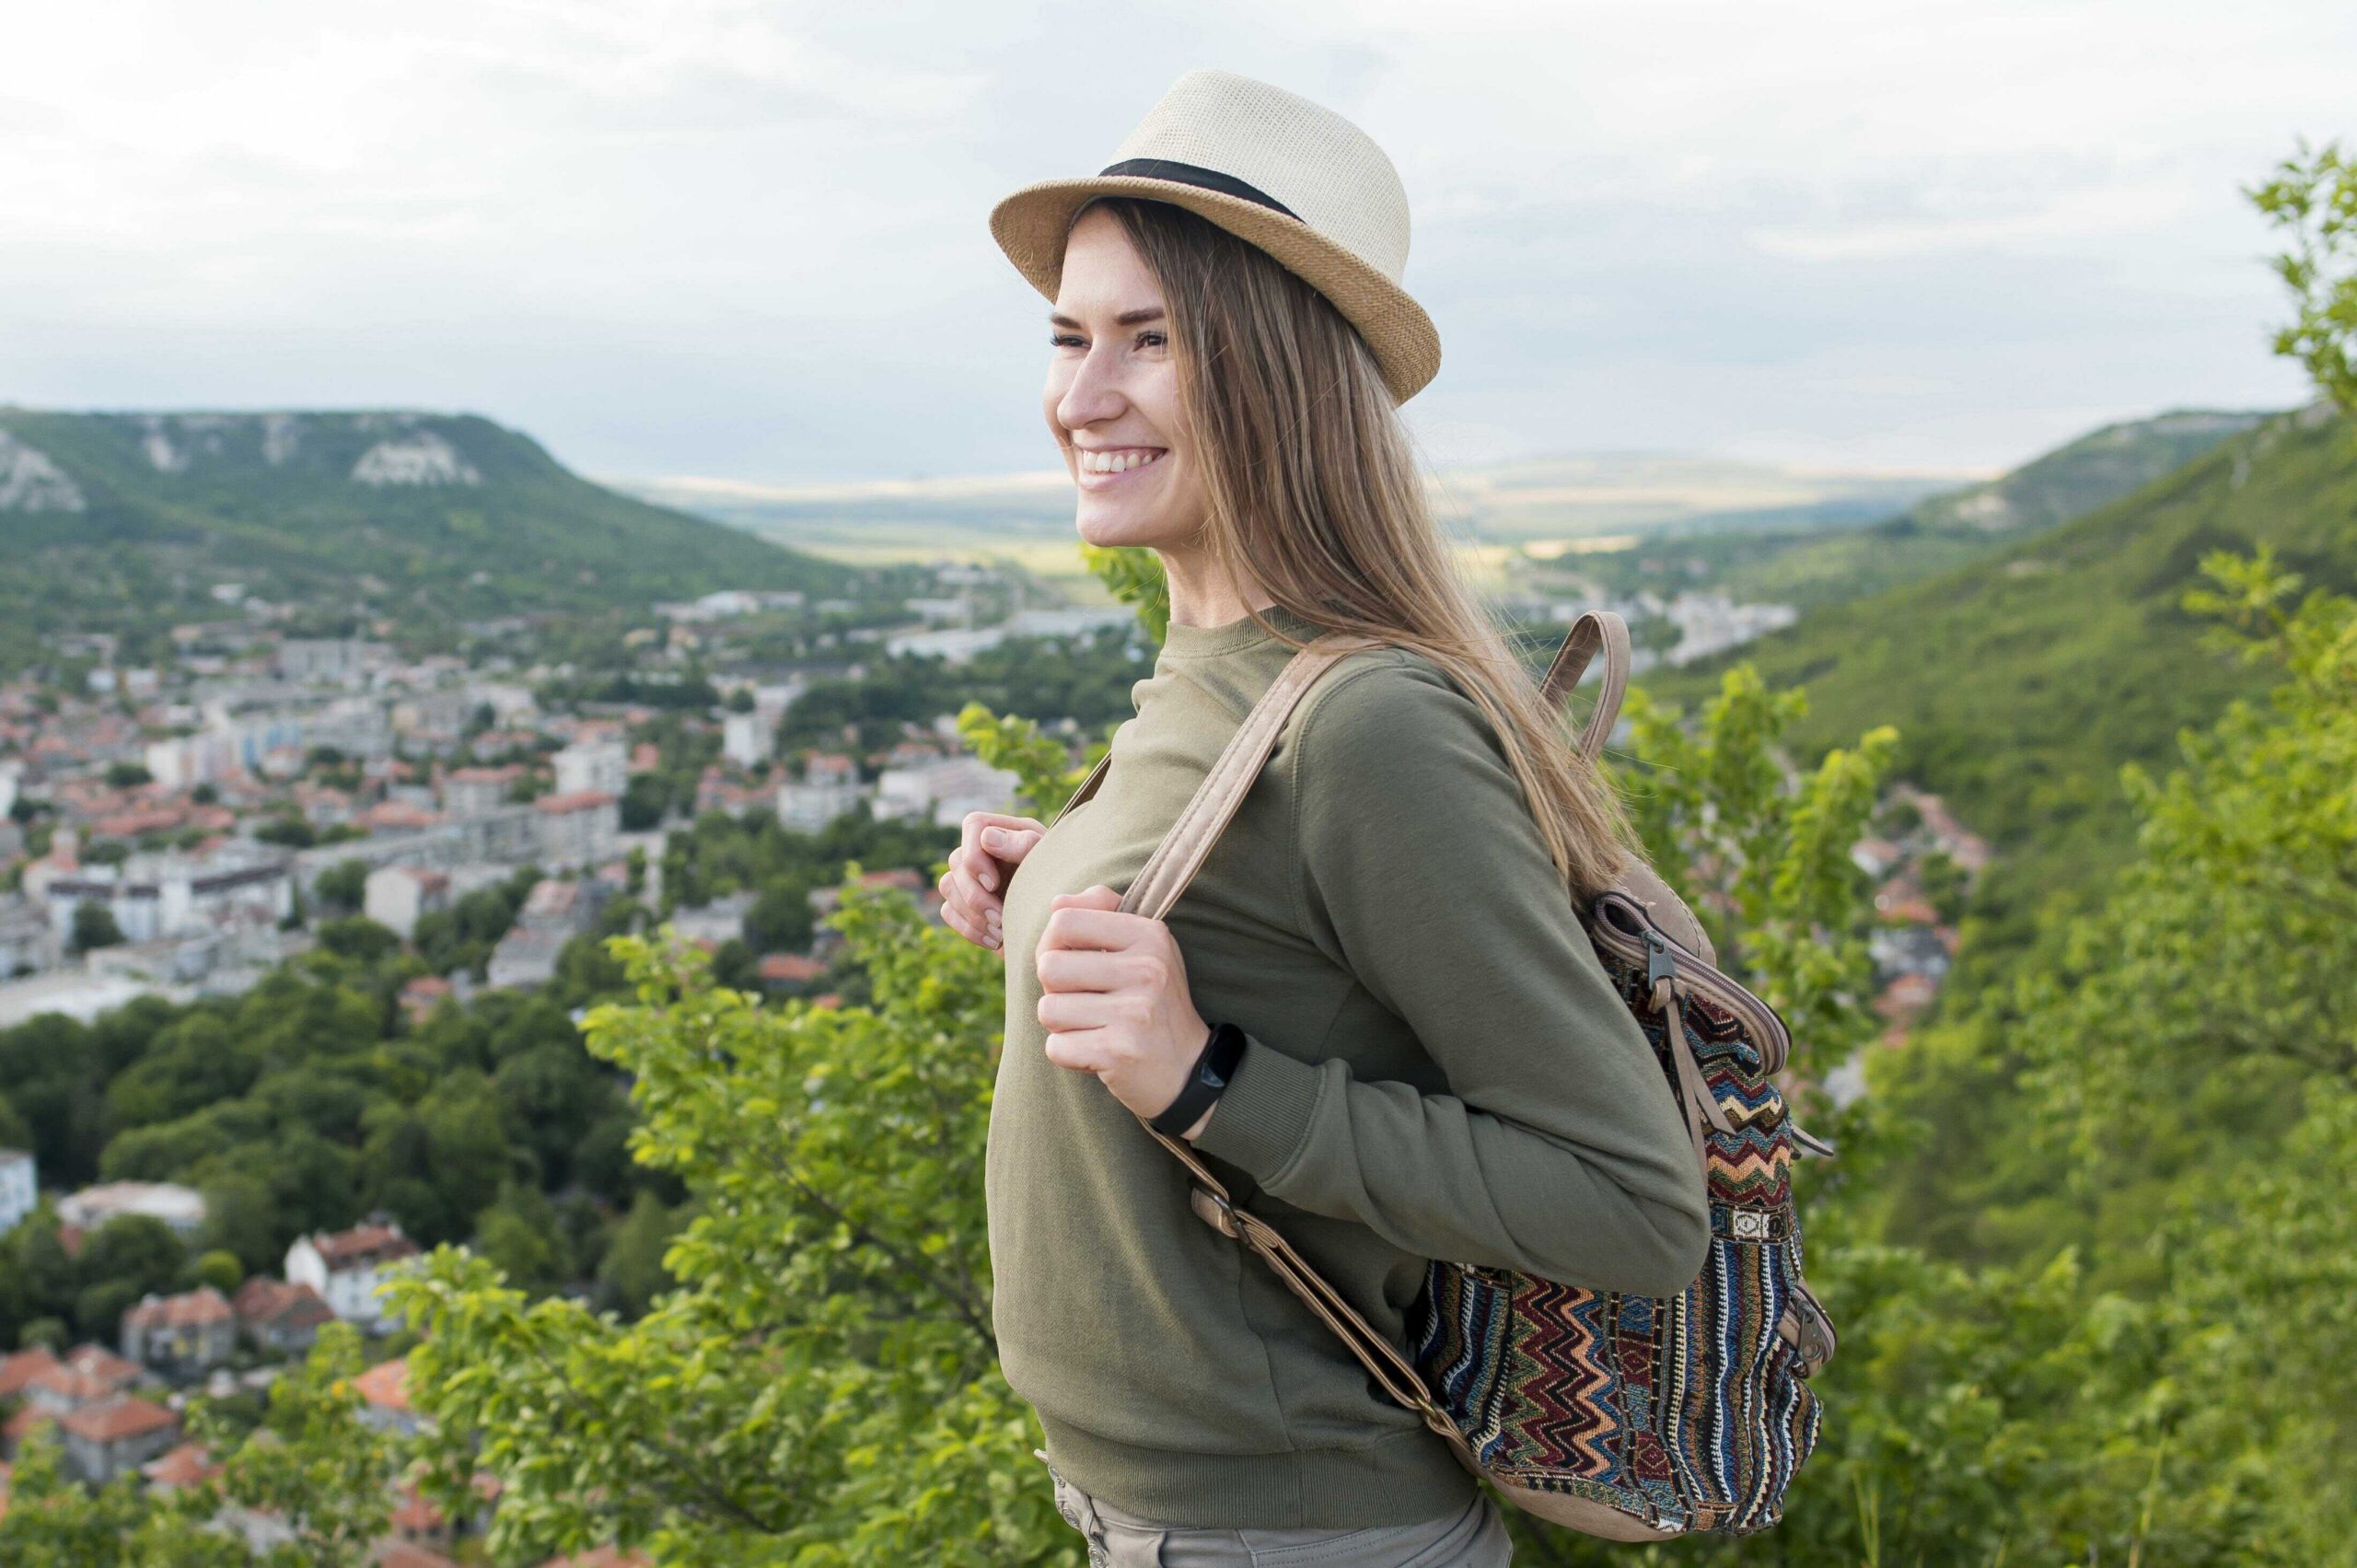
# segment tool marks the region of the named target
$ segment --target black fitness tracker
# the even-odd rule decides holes
[[[1174,1139],[1181,1137],[1220,1097],[1229,1084],[1247,1045],[1246,1032],[1232,1022],[1214,1024],[1185,1083],[1173,1101],[1148,1123],[1155,1131]]]

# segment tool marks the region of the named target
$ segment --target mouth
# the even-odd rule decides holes
[[[1149,447],[1122,447],[1100,452],[1074,447],[1075,474],[1080,488],[1086,491],[1100,491],[1122,485],[1156,468],[1167,454],[1167,448]]]

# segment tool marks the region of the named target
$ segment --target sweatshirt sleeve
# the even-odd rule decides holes
[[[1295,894],[1310,929],[1330,931],[1357,982],[1410,1028],[1446,1078],[1446,1093],[1424,1093],[1406,1082],[1358,1079],[1341,1058],[1307,1063],[1253,1040],[1198,1144],[1295,1208],[1364,1223],[1401,1249],[1464,1263],[1507,1267],[1582,1287],[1664,1296],[1683,1290],[1701,1270],[1710,1241],[1706,1190],[1680,1110],[1639,1024],[1619,998],[1579,921],[1503,750],[1478,706],[1430,661],[1405,656],[1340,672],[1306,712],[1292,759],[1297,807]]]

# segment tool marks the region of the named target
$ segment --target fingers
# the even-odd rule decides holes
[[[1161,923],[1118,909],[1120,896],[1101,885],[1080,894],[1058,894],[1051,902],[1051,912],[1043,927],[1039,945],[1043,948],[1121,949],[1145,939],[1145,929]]]
[[[959,908],[945,890],[940,912],[944,923],[964,938],[979,947],[995,950],[1001,947],[995,926],[985,922],[978,921]],[[945,876],[943,881],[945,888],[950,879]]]
[[[977,811],[968,813],[961,820],[961,842],[951,859],[975,877],[982,889],[994,895],[1003,893],[1006,877],[1044,834],[1044,826],[1033,819],[999,813]]]
[[[1044,1044],[1044,1053],[1051,1063],[1072,1070],[1096,1072],[1105,1063],[1101,1044],[1104,1031],[1098,1028],[1049,1032]]]
[[[1043,837],[1044,830],[1035,823],[1016,826],[987,826],[980,833],[980,846],[996,860],[1012,865],[1019,863]]]
[[[1161,968],[1141,955],[1098,949],[1042,949],[1036,954],[1035,970],[1044,992],[1108,992],[1133,987],[1151,990],[1159,987]]]
[[[997,947],[1002,934],[1003,900],[981,888],[962,846],[948,856],[948,868],[936,884],[942,896],[945,923],[954,910],[960,918],[952,926],[983,947]]]

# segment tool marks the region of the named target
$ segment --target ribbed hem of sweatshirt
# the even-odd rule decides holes
[[[1120,1509],[1171,1527],[1248,1529],[1309,1528],[1338,1530],[1415,1524],[1461,1511],[1470,1501],[1477,1484],[1446,1446],[1421,1425],[1362,1447],[1233,1455],[1205,1454],[1132,1446],[1049,1418],[1041,1415],[1050,1463],[1072,1484]]]
[[[1196,1148],[1245,1170],[1266,1189],[1289,1164],[1307,1133],[1325,1076],[1320,1068],[1288,1056],[1248,1035],[1248,1044],[1227,1088],[1222,1092],[1207,1125],[1194,1142]]]

